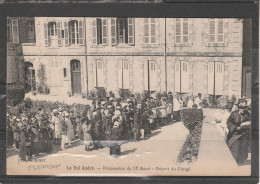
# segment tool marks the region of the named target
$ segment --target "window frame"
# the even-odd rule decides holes
[[[145,18],[144,21],[144,44],[150,44],[148,45],[153,44],[151,45],[156,44],[157,44],[156,33],[156,19],[154,18]],[[147,33],[149,34],[147,35],[146,36],[146,31],[149,31]],[[154,39],[154,42],[152,42],[152,39]],[[146,30],[146,25],[147,27],[148,30]],[[154,28],[154,31],[151,29]],[[154,33],[154,34],[151,33],[155,32]],[[148,42],[145,41],[148,40]]]
[[[225,43],[224,30],[224,19],[222,18],[213,18],[209,19],[209,38],[208,43]],[[214,34],[211,33],[211,28],[210,26],[211,22],[214,22]],[[219,33],[219,22],[222,21],[222,33]],[[211,40],[211,36],[214,36],[214,42],[212,41]],[[222,41],[219,41],[219,36],[222,36]]]
[[[188,18],[176,18],[175,21],[175,41],[174,39],[175,44],[188,44],[189,42],[189,35],[190,33],[189,31],[190,27],[189,29],[190,19]],[[180,34],[177,35],[177,23],[180,24],[180,31],[179,29]],[[185,22],[187,25],[187,29],[186,27],[187,33],[183,33],[185,32],[184,26]],[[177,41],[177,37],[180,37],[180,41],[178,43]],[[187,41],[185,43],[184,41],[184,37],[187,37]]]

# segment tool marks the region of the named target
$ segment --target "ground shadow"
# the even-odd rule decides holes
[[[138,148],[135,148],[130,150],[126,150],[122,152],[121,151],[121,156],[124,156],[131,153],[135,152],[137,149]]]
[[[156,131],[152,133],[147,136],[147,139],[151,139],[150,138],[157,135],[161,133],[163,131],[158,130],[160,131]]]

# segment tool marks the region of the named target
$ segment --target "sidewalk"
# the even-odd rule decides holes
[[[215,175],[219,175],[219,173],[228,173],[235,176],[242,175],[246,176],[251,174],[251,156],[249,153],[249,158],[248,163],[247,165],[239,166],[238,166],[231,153],[224,139],[221,135],[217,128],[215,124],[210,124],[209,121],[211,119],[210,115],[212,114],[210,109],[204,109],[204,113],[208,115],[203,124],[202,131],[200,149],[198,159],[196,165],[201,171],[205,170],[205,168],[210,168],[212,169],[208,170],[208,174],[213,176]]]

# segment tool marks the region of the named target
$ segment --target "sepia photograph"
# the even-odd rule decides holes
[[[251,130],[252,48],[252,20],[248,18],[176,18],[134,17],[7,17],[7,41],[6,142],[6,175],[44,175],[67,176],[208,176],[251,176]]]

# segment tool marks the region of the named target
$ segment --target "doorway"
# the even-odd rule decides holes
[[[81,94],[81,70],[80,61],[78,60],[72,60],[70,64],[71,64],[71,80],[72,94]]]

